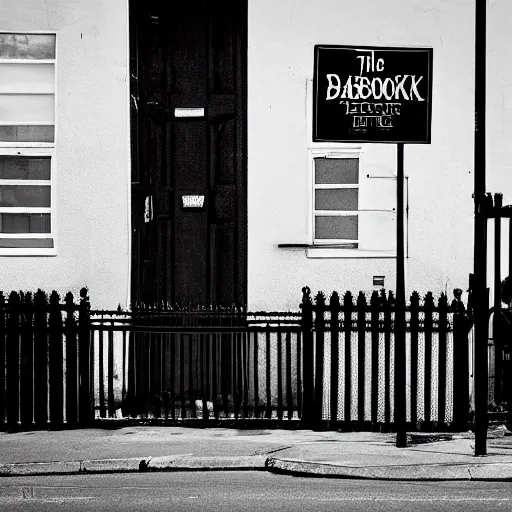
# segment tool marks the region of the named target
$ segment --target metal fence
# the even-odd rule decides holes
[[[93,420],[126,419],[169,423],[231,421],[237,424],[259,420],[278,425],[286,424],[310,428],[391,429],[393,422],[394,296],[374,293],[369,302],[361,292],[356,300],[348,291],[342,299],[334,292],[328,304],[323,294],[317,294],[313,302],[309,288],[304,288],[300,311],[284,313],[248,312],[234,308],[210,310],[180,310],[163,306],[135,308],[132,312],[91,311],[85,288],[77,305],[69,293],[62,304],[54,291],[49,298],[40,290],[36,295],[11,293],[7,305],[0,293],[0,353],[6,363],[0,366],[0,419],[5,429],[90,425]],[[432,429],[467,425],[469,406],[468,320],[459,298],[450,305],[443,294],[436,305],[430,292],[421,304],[418,294],[413,294],[407,309],[407,417],[410,429]]]

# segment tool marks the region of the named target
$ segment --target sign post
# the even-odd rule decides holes
[[[476,0],[475,33],[475,117],[474,150],[474,206],[475,210],[474,231],[474,347],[474,377],[473,384],[475,419],[475,441],[474,456],[482,456],[488,454],[486,445],[488,422],[487,402],[488,398],[488,349],[487,345],[489,296],[488,296],[486,267],[487,263],[486,231],[487,223],[485,208],[486,176],[486,161],[485,157],[486,147],[485,117],[486,95],[486,0]]]
[[[406,370],[405,343],[406,322],[404,252],[404,144],[429,144],[431,139],[432,62],[433,49],[427,48],[366,47],[315,45],[313,125],[313,142],[374,143],[397,143],[397,188],[396,277],[394,388],[394,419],[397,447],[406,447]]]

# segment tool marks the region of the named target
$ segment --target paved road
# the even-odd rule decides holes
[[[501,510],[512,511],[512,487],[511,483],[458,482],[410,483],[355,480],[338,480],[294,477],[255,472],[220,472],[198,473],[183,473],[120,474],[47,477],[21,477],[0,479],[0,510],[17,511],[114,511],[185,511],[190,512],[221,511],[281,511],[286,512],[368,511],[410,511],[421,512],[450,511],[479,512]]]

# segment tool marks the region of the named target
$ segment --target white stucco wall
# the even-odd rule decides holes
[[[93,308],[112,308],[120,304],[126,306],[129,282],[129,162],[127,4],[126,0],[5,0],[0,3],[0,31],[52,30],[57,32],[56,185],[57,255],[49,257],[0,257],[0,290],[55,290],[64,293],[70,290],[77,293],[82,286],[88,286]]]
[[[405,150],[405,174],[409,176],[409,258],[407,262],[407,292],[431,290],[436,293],[456,287],[466,288],[472,265],[472,231],[474,64],[474,7],[471,2],[458,1],[364,0],[353,2],[326,0],[312,4],[299,4],[290,0],[279,1],[259,0],[249,2],[248,97],[249,120],[248,135],[249,179],[249,302],[251,308],[296,309],[303,285],[309,285],[313,291],[372,291],[372,275],[386,275],[386,289],[395,288],[395,259],[307,259],[304,249],[279,249],[277,243],[308,242],[309,202],[310,190],[307,161],[306,80],[313,76],[313,49],[315,44],[434,47],[432,145],[406,145]],[[379,160],[384,167],[396,168],[396,150],[394,145],[364,145],[366,160]],[[502,23],[502,39],[509,37],[509,32]],[[504,52],[501,46],[493,41],[493,51]]]
[[[409,179],[409,258],[406,265],[408,291],[441,291],[467,287],[468,273],[472,271],[473,207],[474,4],[463,0],[361,0],[354,2],[323,0],[316,2],[249,0],[248,91],[248,296],[250,309],[297,309],[302,286],[309,285],[313,291],[372,290],[372,275],[386,275],[386,288],[394,288],[395,259],[308,259],[304,249],[279,249],[277,243],[308,242],[309,204],[308,131],[306,83],[313,75],[313,49],[315,44],[434,47],[432,144],[405,146],[405,172]],[[52,288],[62,293],[88,285],[94,308],[110,308],[127,304],[130,278],[129,205],[129,168],[127,0],[5,0],[0,3],[0,31],[56,30],[58,39],[57,110],[57,257],[0,257],[0,290]],[[489,1],[488,29],[487,190],[505,192],[505,203],[512,202],[512,143],[512,32],[507,25],[512,9],[507,0]],[[394,145],[364,145],[365,160],[392,170],[397,163]]]

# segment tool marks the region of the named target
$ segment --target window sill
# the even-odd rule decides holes
[[[56,248],[40,249],[42,248],[0,248],[0,257],[13,257],[40,256],[56,256],[57,252]]]
[[[278,247],[284,249],[304,249],[308,258],[371,258],[392,259],[396,258],[396,251],[392,250],[385,251],[383,250],[367,250],[346,248],[341,246],[337,247],[329,246],[314,245],[303,243],[290,243],[286,244],[278,244]]]
[[[351,249],[340,247],[336,248],[330,247],[312,246],[310,245],[306,250],[306,256],[309,258],[381,258],[389,258],[393,259],[396,258],[396,251],[377,251],[357,249]]]

